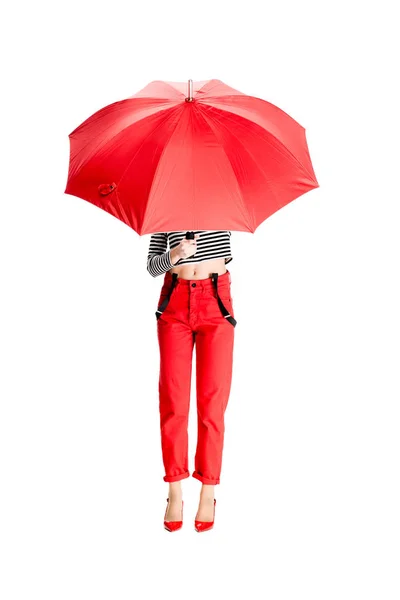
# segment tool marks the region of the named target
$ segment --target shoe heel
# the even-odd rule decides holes
[[[164,527],[167,531],[172,532],[176,531],[182,528],[183,522],[183,508],[184,502],[182,499],[182,520],[174,521],[166,521],[165,519],[168,509],[169,498],[167,498],[167,506],[164,517]]]

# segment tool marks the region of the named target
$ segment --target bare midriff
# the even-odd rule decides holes
[[[179,278],[184,279],[196,280],[197,279],[205,279],[211,277],[211,273],[218,273],[219,276],[226,272],[226,267],[225,258],[219,258],[195,263],[189,263],[187,264],[174,266],[169,272],[171,273],[177,273]]]

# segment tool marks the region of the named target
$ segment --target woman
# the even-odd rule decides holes
[[[196,231],[193,239],[186,239],[184,231],[152,234],[147,261],[147,270],[154,277],[164,274],[164,280],[159,299],[157,311],[157,330],[160,352],[159,398],[162,453],[165,472],[164,481],[168,482],[169,490],[164,525],[170,532],[181,528],[183,519],[183,508],[181,480],[190,476],[188,465],[188,423],[193,347],[196,342],[196,382],[198,425],[198,436],[193,477],[202,482],[198,508],[195,518],[195,529],[200,532],[213,528],[215,512],[214,486],[220,483],[224,432],[224,415],[228,400],[231,386],[235,319],[232,305],[230,272],[226,268],[226,264],[232,260],[230,241],[231,231]]]

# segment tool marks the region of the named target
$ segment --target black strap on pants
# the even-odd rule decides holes
[[[212,279],[217,295],[217,299],[222,315],[235,327],[237,323],[236,319],[231,315],[222,302],[218,294],[218,288],[217,284],[218,278],[218,273],[212,273]],[[177,282],[178,277],[178,273],[172,273],[172,283],[168,294],[158,308],[155,314],[158,320],[164,311],[168,304],[173,290]]]
[[[221,300],[218,294],[218,288],[217,284],[218,278],[218,273],[212,273],[212,280],[216,290],[218,303],[223,316],[235,327],[237,323],[233,316],[231,316],[229,312],[224,305]]]
[[[177,282],[178,277],[178,273],[172,273],[172,283],[168,294],[164,300],[158,308],[155,314],[158,320],[164,311],[168,304],[173,290]]]

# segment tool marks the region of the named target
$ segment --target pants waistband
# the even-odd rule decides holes
[[[213,289],[214,285],[211,276],[207,278],[201,279],[185,279],[178,276],[175,287],[187,288],[192,287],[196,287],[202,289]],[[231,281],[231,275],[228,269],[226,272],[218,276],[217,282],[218,288],[230,287]],[[164,285],[170,285],[173,277],[171,273],[167,271],[164,277]]]

